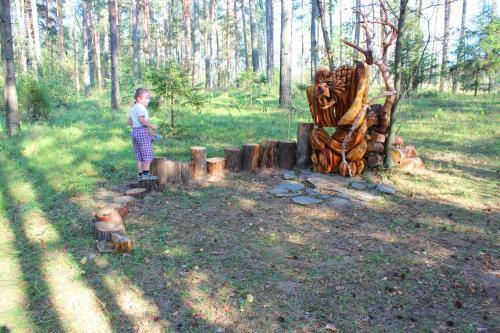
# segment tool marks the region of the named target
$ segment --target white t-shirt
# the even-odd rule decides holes
[[[145,106],[139,103],[135,103],[132,107],[129,113],[129,117],[131,118],[132,122],[132,127],[136,128],[140,127],[144,127],[144,125],[140,123],[139,118],[139,116],[144,116],[147,121],[148,117],[148,112]]]

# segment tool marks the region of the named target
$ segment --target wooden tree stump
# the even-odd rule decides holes
[[[423,162],[419,157],[414,157],[410,158],[406,158],[401,164],[401,169],[405,171],[412,171],[425,168],[424,167]]]
[[[115,251],[122,253],[123,252],[127,252],[132,250],[132,241],[128,238],[117,233],[112,233],[111,236],[112,245]]]
[[[124,235],[125,231],[125,227],[122,223],[102,222],[95,222],[93,226],[93,230],[94,236],[96,240],[111,240],[112,238],[112,234],[115,233],[122,235]]]
[[[370,141],[367,146],[367,151],[370,152],[383,153],[384,151],[384,144],[382,143]]]
[[[156,180],[136,181],[133,182],[128,184],[129,187],[133,189],[139,188],[141,189],[145,189],[149,191],[158,191],[159,187],[159,183],[157,179]]]
[[[242,150],[242,169],[248,171],[255,172],[257,169],[259,165],[259,161],[260,145],[255,143],[248,143],[243,145]]]
[[[193,180],[197,180],[201,179],[205,177],[207,173],[207,149],[204,147],[191,147],[191,161],[192,165],[191,174]]]
[[[219,177],[223,175],[225,167],[225,159],[221,157],[214,157],[212,158],[208,158],[207,161],[207,169],[208,175],[213,176]]]
[[[234,147],[229,147],[224,149],[224,156],[226,161],[225,165],[226,169],[230,171],[231,172],[237,172],[241,171],[242,157],[241,149]]]
[[[310,167],[312,163],[311,159],[312,149],[310,138],[310,134],[314,127],[314,123],[298,123],[297,140],[296,163],[297,168],[302,169]]]
[[[128,214],[128,208],[126,207],[122,207],[124,208],[120,211],[114,207],[107,207],[98,210],[95,215],[97,221],[102,222],[118,223],[122,223],[122,219]]]
[[[182,162],[181,165],[181,177],[184,184],[187,185],[189,184],[192,178],[192,164],[188,162]]]
[[[382,154],[376,153],[369,153],[367,160],[368,166],[371,168],[377,168],[383,165],[384,160],[384,156]]]
[[[154,159],[151,164],[150,170],[152,175],[158,177],[158,181],[159,185],[165,185],[168,181],[168,159],[164,157],[160,157],[158,158],[154,158]]]
[[[278,141],[272,140],[267,140],[262,146],[260,150],[261,152],[260,160],[260,164],[261,168],[278,168],[279,143]]]
[[[296,153],[297,145],[295,141],[280,141],[279,144],[279,155],[278,162],[279,168],[286,169],[292,169],[295,167],[296,159]]]
[[[135,188],[128,190],[124,193],[128,196],[130,196],[136,198],[142,198],[147,194],[148,190],[144,188]]]
[[[392,158],[395,164],[396,163],[403,163],[405,159],[412,158],[416,157],[416,150],[414,146],[405,146],[407,147],[397,148],[393,148],[391,152]]]

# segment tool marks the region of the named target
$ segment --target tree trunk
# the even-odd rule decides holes
[[[269,84],[271,85],[273,84],[274,68],[274,28],[273,19],[274,21],[273,12],[273,0],[266,0],[266,41],[267,45],[266,64],[266,75],[268,79]]]
[[[281,169],[294,169],[296,162],[296,153],[297,145],[295,141],[279,141],[279,155],[278,164]],[[291,4],[291,0],[281,0],[284,1],[289,1]]]
[[[133,59],[134,69],[134,77],[139,81],[141,77],[141,62],[140,55],[141,57],[140,46],[140,39],[139,24],[140,10],[140,6],[136,0],[132,0],[131,7],[131,14],[132,36]]]
[[[191,147],[191,152],[192,174],[192,179],[197,180],[204,178],[207,173],[207,149],[204,147]]]
[[[205,52],[205,86],[207,89],[211,89],[214,87],[212,75],[212,50],[214,26],[214,17],[216,9],[216,4],[217,0],[210,0],[210,5],[208,21],[206,25],[207,33],[207,46]]]
[[[103,64],[104,78],[105,84],[109,78],[109,24],[108,20],[104,19],[104,30],[103,45],[104,49],[103,56]]]
[[[64,40],[63,21],[63,11],[62,0],[57,0],[56,3],[56,8],[58,24],[57,34],[58,44],[58,50],[59,56],[65,56]]]
[[[333,9],[334,5],[333,4],[333,0],[329,0],[328,6],[329,24],[329,33],[330,37],[333,37],[334,33],[333,28]]]
[[[241,0],[242,19],[243,31],[244,43],[245,63],[245,70],[249,70],[250,64],[250,62],[248,50],[247,28],[246,20],[245,7],[245,0]]]
[[[0,22],[1,44],[1,53],[3,66],[4,84],[4,93],[6,116],[7,131],[9,136],[13,136],[20,131],[20,123],[16,85],[15,65],[13,44],[12,26],[10,0],[0,0]]]
[[[259,63],[259,54],[258,43],[257,26],[256,15],[255,4],[255,0],[249,0],[250,18],[251,37],[252,55],[252,67],[254,72],[258,72],[260,68]]]
[[[331,47],[326,22],[325,13],[321,0],[316,0],[318,8],[319,16],[320,18],[323,35],[325,46],[326,51],[330,69],[332,71],[335,69]]]
[[[278,168],[279,146],[279,142],[274,140],[268,140],[261,146],[260,153],[261,154],[260,159],[260,164],[261,168]]]
[[[73,74],[75,83],[75,88],[78,93],[80,93],[81,89],[80,84],[79,63],[78,56],[78,52],[76,34],[76,15],[74,25],[72,31],[72,36],[73,42],[72,40],[73,48],[73,52],[74,70]]]
[[[249,144],[244,144],[242,148],[242,168],[243,170],[248,171],[255,172],[259,166],[260,149],[260,145],[259,144],[251,143],[247,143]]]
[[[237,79],[239,74],[239,36],[238,19],[237,0],[234,0],[234,7],[233,11],[234,21],[234,62],[235,60],[234,67],[234,71],[235,79]]]
[[[119,55],[118,40],[117,17],[116,5],[115,0],[109,0],[109,17],[110,35],[111,57],[111,89],[112,87],[111,96],[111,105],[114,110],[119,110]]]
[[[231,171],[232,172],[239,172],[241,169],[242,160],[242,156],[241,149],[233,147],[229,147],[224,149],[224,154],[226,162],[225,166],[227,170]]]
[[[194,0],[194,13],[193,17],[194,33],[194,57],[193,74],[194,84],[198,84],[202,81],[201,70],[201,39],[199,19],[200,13],[199,0]]]
[[[462,60],[462,55],[464,46],[465,28],[467,1],[468,0],[463,0],[462,10],[462,14],[460,32],[457,49],[457,56],[456,60],[457,68],[456,67],[455,72],[453,75],[454,77],[452,83],[452,92],[455,94],[458,86],[459,66],[461,64]]]
[[[230,37],[229,39],[230,33],[229,27],[230,25],[230,4],[229,0],[226,0],[226,12],[225,33],[225,78],[226,81],[225,84],[226,87],[230,79]]]
[[[308,168],[312,164],[311,159],[312,149],[310,139],[310,134],[314,127],[314,123],[298,123],[297,139],[297,143],[296,162],[297,168],[302,169]]]
[[[123,236],[125,233],[125,228],[123,224],[122,223],[104,222],[95,222],[93,226],[93,231],[95,239],[100,241],[103,240],[111,240],[112,238],[112,234],[118,234]]]
[[[440,75],[439,92],[443,92],[444,88],[445,78],[447,75],[448,48],[449,38],[449,21],[451,6],[451,0],[445,0],[445,5],[444,28],[443,44],[442,53],[442,57]]]
[[[35,61],[37,69],[38,77],[40,80],[43,76],[43,72],[41,60],[41,53],[40,38],[39,31],[38,12],[36,4],[36,0],[29,0],[31,7],[31,16],[33,31]]]
[[[150,9],[149,0],[142,0],[142,4],[143,14],[142,19],[144,35],[144,50],[145,60],[148,65],[152,65],[151,48],[151,42],[150,29],[151,25],[150,14]]]
[[[291,106],[291,61],[292,25],[292,0],[282,0],[281,3],[282,7],[281,20],[281,36],[280,59],[280,75],[279,98],[279,103],[280,107],[285,108]]]
[[[343,5],[342,0],[339,0],[339,36],[343,36],[343,18],[342,14],[343,10]],[[342,65],[343,62],[342,55],[342,44],[340,44],[339,47],[339,61]]]
[[[45,48],[52,56],[52,47],[50,38],[49,34],[50,26],[50,0],[45,0],[45,14],[44,12],[45,20]]]
[[[360,14],[356,12],[355,17],[356,21],[355,22],[355,29],[354,44],[359,47],[360,41]],[[357,10],[361,10],[361,0],[356,0],[355,3],[355,9]],[[353,49],[353,59],[358,59],[358,53],[357,51]]]
[[[224,174],[225,166],[225,159],[221,157],[215,157],[211,158],[207,158],[207,174],[213,177],[219,177],[223,175]]]
[[[186,49],[184,63],[189,70],[191,78],[193,74],[192,69],[192,61],[191,56],[192,52],[191,31],[191,0],[182,0],[183,23],[185,47]]]
[[[400,0],[400,10],[398,24],[398,32],[395,50],[395,63],[394,67],[395,75],[395,83],[394,83],[397,94],[390,116],[390,122],[388,134],[388,137],[385,144],[385,166],[389,169],[393,167],[393,162],[391,154],[392,148],[392,144],[396,127],[397,114],[399,107],[399,101],[401,97],[401,92],[402,70],[401,66],[402,58],[402,43],[405,36],[407,8],[408,0]]]
[[[95,58],[95,62],[96,68],[95,67],[97,82],[99,87],[102,88],[103,86],[101,67],[101,45],[100,41],[101,37],[100,38],[99,23],[99,13],[96,13],[96,20],[93,31],[94,39],[93,37],[93,42]]]
[[[82,0],[83,12],[83,29],[82,31],[84,40],[84,44],[87,56],[86,58],[87,62],[86,64],[88,68],[88,75],[89,80],[88,82],[89,86],[85,88],[88,94],[95,84],[95,76],[94,57],[92,41],[92,26],[91,14],[89,6],[89,0]]]
[[[21,67],[22,73],[26,73],[28,69],[28,66],[26,54],[26,31],[24,21],[24,0],[17,0],[15,5],[16,7],[16,13],[18,24],[18,30],[17,37],[19,53],[19,60]]]
[[[311,5],[311,27],[310,31],[311,37],[310,35],[311,51],[311,81],[315,80],[314,79],[314,75],[318,68],[319,57],[318,50],[318,46],[316,32],[316,21],[318,14],[318,8],[316,0],[312,0]]]

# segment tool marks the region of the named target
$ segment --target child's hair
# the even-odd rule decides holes
[[[140,88],[136,89],[134,96],[134,103],[136,103],[138,98],[145,94],[151,92],[148,89],[144,88]]]

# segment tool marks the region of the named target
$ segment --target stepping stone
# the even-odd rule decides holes
[[[356,181],[350,183],[350,187],[357,190],[367,190],[375,188],[376,186],[375,184],[371,184],[366,182],[362,182]]]
[[[302,193],[298,192],[278,192],[280,191],[273,193],[276,197],[293,197],[303,195]]]
[[[321,190],[327,190],[336,191],[338,187],[345,187],[349,184],[349,180],[345,177],[333,175],[326,175],[316,174],[307,178],[307,181],[313,185],[316,189]]]
[[[396,191],[392,186],[381,184],[380,184],[376,186],[376,190],[382,193],[387,194],[391,194],[391,195],[396,193]]]
[[[302,196],[297,196],[292,198],[292,201],[297,204],[306,206],[318,204],[323,202],[323,201],[312,197],[301,195]]]
[[[291,171],[286,171],[282,173],[282,178],[285,180],[293,180],[297,179],[297,174],[295,172]]]
[[[306,187],[305,192],[303,192],[307,195],[312,197],[321,196],[321,192],[318,191],[318,190],[311,188]]]
[[[353,197],[363,202],[369,202],[381,197],[378,195],[366,192],[358,192],[354,194]]]
[[[285,182],[281,183],[275,188],[283,190],[287,190],[290,192],[298,192],[304,189],[305,187],[305,185],[301,183],[297,182]]]
[[[348,206],[352,206],[353,204],[351,201],[343,198],[334,198],[330,203],[329,201],[329,205],[335,208],[344,208]]]

